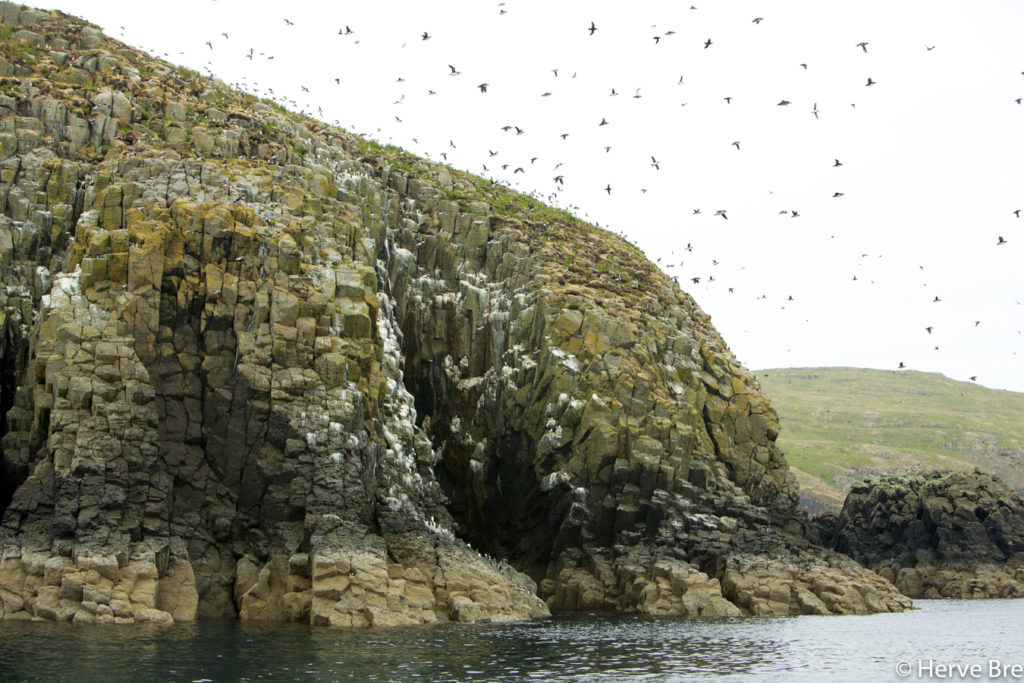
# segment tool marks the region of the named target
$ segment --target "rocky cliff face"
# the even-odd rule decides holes
[[[838,517],[821,519],[826,542],[890,579],[908,596],[929,598],[950,597],[957,598],[1024,597],[1024,500],[1002,481],[982,471],[958,472],[933,470],[911,475],[894,475],[864,482],[853,487]]]
[[[240,618],[360,625],[534,617],[556,608],[637,610],[655,614],[774,614],[898,610],[909,604],[889,583],[845,558],[803,541],[797,487],[775,442],[778,418],[696,305],[631,245],[506,188],[387,149],[150,58],[75,19],[0,2],[4,38],[0,60],[0,404],[2,410],[0,618],[117,621]]]

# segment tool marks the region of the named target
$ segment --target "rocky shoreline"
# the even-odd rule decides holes
[[[932,470],[869,480],[853,487],[839,516],[825,516],[816,520],[823,541],[891,581],[903,594],[916,598],[1024,598],[1024,501],[1003,480],[979,470],[969,472]]]

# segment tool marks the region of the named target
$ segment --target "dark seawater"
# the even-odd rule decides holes
[[[1024,600],[960,601],[917,601],[918,611],[890,615],[768,618],[658,619],[626,615],[561,615],[538,622],[498,625],[456,625],[368,630],[336,630],[284,624],[219,623],[169,626],[76,626],[41,623],[0,622],[0,680],[132,681],[343,680],[370,681],[578,681],[805,680],[874,681],[897,680],[990,680],[990,659],[1005,665],[1024,664]],[[939,665],[980,665],[983,676],[937,675]],[[908,662],[912,674],[901,679],[896,668],[900,662]]]

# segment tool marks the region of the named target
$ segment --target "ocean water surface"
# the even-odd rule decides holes
[[[857,616],[762,618],[661,619],[630,615],[567,614],[524,624],[446,625],[368,630],[340,630],[287,624],[207,623],[168,626],[76,626],[48,623],[0,622],[0,681],[244,681],[267,680],[339,681],[554,681],[828,680],[832,681],[965,680],[1024,680],[1024,650],[1024,600],[966,601],[916,601],[917,610],[901,614]]]

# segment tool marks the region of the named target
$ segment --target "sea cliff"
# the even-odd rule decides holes
[[[151,57],[72,17],[0,2],[0,401],[0,506],[0,618],[116,622],[242,618],[356,626],[537,617],[553,609],[623,610],[665,615],[820,614],[901,610],[910,604],[890,583],[842,555],[808,542],[795,481],[776,442],[779,421],[771,406],[692,299],[625,240],[491,182],[387,148]]]

